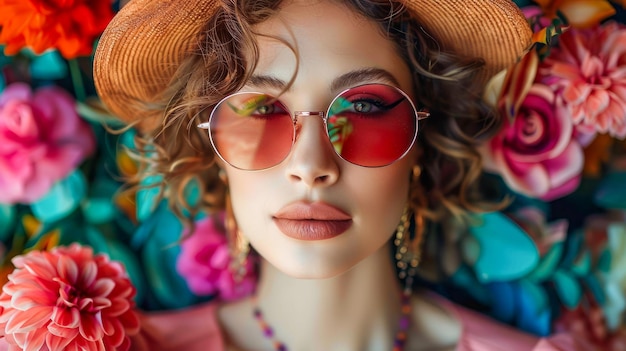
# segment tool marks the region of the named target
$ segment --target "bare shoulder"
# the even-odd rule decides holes
[[[412,325],[409,339],[408,350],[435,350],[439,351],[450,350],[455,350],[463,332],[463,327],[461,322],[449,308],[441,304],[441,302],[429,295],[424,293],[418,293],[413,296],[412,301]]]

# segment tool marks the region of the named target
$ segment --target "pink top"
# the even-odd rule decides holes
[[[146,314],[142,315],[142,325],[143,331],[139,337],[134,338],[132,350],[141,351],[208,351],[224,351],[224,340],[217,319],[216,312],[219,305],[211,303],[179,311],[173,311]],[[488,317],[454,304],[438,296],[438,299],[443,307],[448,309],[461,323],[463,330],[457,347],[457,351],[592,351],[597,349],[570,334],[556,334],[547,338],[538,338],[497,322]]]

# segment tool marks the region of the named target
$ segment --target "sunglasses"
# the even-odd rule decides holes
[[[296,111],[292,113],[280,100],[267,94],[255,92],[241,92],[230,95],[220,101],[213,110],[208,122],[199,124],[198,128],[207,129],[213,147],[220,158],[235,168],[246,170],[262,170],[278,165],[287,157],[296,140],[298,120],[302,117],[317,116],[322,118],[330,142],[337,155],[350,163],[365,167],[382,167],[397,161],[409,152],[417,137],[418,121],[429,116],[428,112],[418,111],[406,93],[393,86],[382,84],[366,84],[344,90],[333,99],[326,112],[320,111]]]

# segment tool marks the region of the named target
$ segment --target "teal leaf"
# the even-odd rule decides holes
[[[581,253],[581,254],[577,260],[574,263],[571,268],[571,272],[575,274],[580,277],[586,276],[591,271],[592,261],[591,253],[587,249]]]
[[[564,247],[563,243],[555,243],[545,255],[541,258],[540,262],[534,270],[524,278],[534,283],[546,281],[556,270],[562,257]]]
[[[532,239],[515,223],[503,214],[498,212],[491,212],[480,216],[477,224],[470,227],[470,233],[478,240],[480,248],[480,255],[474,266],[478,279],[482,282],[505,281],[520,278],[532,271],[537,265],[539,261],[539,253]]]
[[[77,113],[84,118],[89,121],[96,123],[103,123],[110,127],[115,128],[119,128],[124,126],[124,123],[116,117],[110,114],[103,106],[99,99],[91,97],[87,97],[84,102],[82,101],[77,101],[76,104]]]
[[[516,324],[519,328],[535,335],[546,336],[552,332],[551,325],[551,310],[547,293],[538,285],[522,279],[518,284],[518,289],[516,289],[516,299],[514,300],[518,306]]]
[[[141,257],[145,275],[149,288],[160,308],[169,309],[186,307],[197,301],[197,297],[189,291],[186,281],[176,272],[176,263],[180,250],[178,242],[183,229],[182,223],[169,211],[161,210],[167,206],[161,203],[158,210],[148,219],[149,232],[141,251]]]
[[[491,295],[486,286],[479,283],[476,279],[474,274],[471,269],[466,266],[461,266],[449,277],[455,286],[462,287],[466,293],[470,295],[474,299],[480,303],[484,305],[489,305],[491,301]]]
[[[597,262],[597,268],[600,272],[607,273],[611,270],[612,262],[612,255],[609,249],[608,248],[604,248],[600,254],[598,259]]]
[[[115,214],[115,208],[112,202],[102,198],[89,198],[84,204],[83,208],[83,212],[85,216],[87,221],[93,224],[105,223],[113,218]]]
[[[569,233],[568,238],[565,242],[564,253],[563,258],[561,262],[561,267],[571,267],[579,256],[581,251],[584,250],[584,232],[580,229],[576,230],[576,231]]]
[[[13,234],[13,228],[15,224],[16,218],[16,213],[15,206],[10,205],[6,204],[0,204],[0,241],[7,242]]]
[[[145,297],[145,282],[140,264],[137,255],[132,252],[127,246],[115,239],[105,237],[105,235],[97,229],[91,226],[86,228],[86,235],[88,244],[93,248],[95,253],[102,253],[108,255],[110,259],[122,263],[126,270],[131,281],[136,289],[136,301],[142,301]]]
[[[34,215],[42,222],[54,222],[67,216],[77,208],[86,195],[86,179],[80,171],[76,170],[61,181],[55,184],[47,194],[31,206]]]
[[[582,297],[582,289],[580,283],[576,280],[574,276],[567,272],[563,270],[557,270],[553,276],[553,280],[555,287],[557,293],[560,299],[564,306],[568,308],[573,309],[578,305]]]
[[[31,61],[30,70],[31,74],[34,79],[47,80],[58,80],[68,76],[68,68],[58,51],[54,50],[50,50],[40,55],[34,56]]]
[[[602,306],[604,305],[606,301],[605,290],[602,285],[598,278],[593,275],[589,275],[582,278],[586,286],[588,291],[590,291],[596,301]]]
[[[199,203],[201,199],[201,195],[200,186],[196,180],[192,179],[191,181],[187,183],[184,189],[184,193],[185,199],[190,206],[193,207]],[[189,215],[189,213],[185,211],[184,215]]]
[[[109,222],[115,217],[117,209],[113,201],[114,196],[120,187],[116,182],[106,179],[102,179],[92,182],[88,198],[82,204],[83,213],[87,221],[93,224],[99,224]]]
[[[490,306],[491,310],[490,315],[497,319],[506,323],[510,323],[513,322],[516,310],[516,307],[514,303],[514,287],[512,283],[501,283],[495,282],[487,285],[487,287],[490,291]]]
[[[626,171],[615,171],[605,175],[600,184],[594,198],[596,205],[609,209],[626,209],[626,185]]]
[[[137,217],[140,222],[144,221],[151,215],[158,205],[158,199],[160,191],[160,187],[158,186],[162,181],[162,176],[149,176],[142,180],[141,184],[142,188],[136,193],[137,213]]]

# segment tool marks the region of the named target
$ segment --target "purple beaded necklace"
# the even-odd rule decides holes
[[[398,277],[404,280],[404,288],[401,295],[401,313],[396,334],[395,334],[392,351],[400,351],[404,350],[407,338],[407,331],[410,327],[412,306],[411,299],[413,290],[412,289],[417,268],[421,259],[421,247],[424,231],[423,216],[415,216],[416,223],[415,236],[412,240],[409,234],[410,223],[408,213],[408,207],[406,207],[403,213],[400,224],[397,229],[394,244],[396,248],[395,258],[398,271]],[[264,320],[262,312],[258,305],[256,294],[253,298],[253,315],[263,333],[264,337],[271,341],[276,351],[288,351],[287,346],[275,336],[273,328]],[[416,172],[414,168],[414,177]]]
[[[392,351],[403,351],[407,337],[407,331],[410,325],[412,306],[411,302],[412,290],[409,283],[406,285],[410,287],[403,289],[401,297],[401,314],[398,325],[398,331],[397,331],[394,339]],[[258,301],[255,295],[253,298],[253,314],[259,325],[259,326],[263,333],[264,337],[271,341],[276,351],[288,351],[287,346],[282,342],[276,338],[273,328],[264,320],[262,312],[258,305]]]

